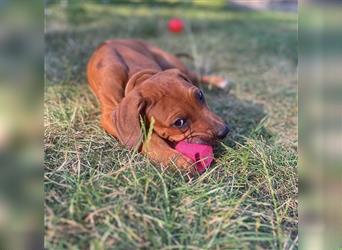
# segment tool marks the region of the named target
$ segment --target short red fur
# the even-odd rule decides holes
[[[175,149],[175,145],[181,141],[192,144],[202,144],[211,145],[218,139],[222,139],[227,133],[227,127],[224,121],[210,110],[206,103],[202,92],[197,86],[198,82],[220,86],[224,78],[209,76],[200,76],[186,67],[177,57],[143,41],[126,39],[128,40],[109,40],[99,45],[89,60],[87,68],[87,74],[89,85],[100,102],[101,110],[101,125],[107,132],[117,138],[121,143],[129,148],[136,148],[156,162],[166,165],[173,161],[180,170],[186,172],[194,172],[194,159],[179,152]],[[145,119],[147,127],[151,125],[153,118],[153,132],[149,140],[144,141],[141,126],[141,118]]]

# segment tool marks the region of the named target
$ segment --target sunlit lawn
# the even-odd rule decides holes
[[[296,68],[297,60],[297,20],[296,13],[246,12],[212,8],[206,9],[202,6],[168,6],[83,4],[76,4],[66,7],[59,4],[47,5],[46,14],[46,44],[45,139],[45,206],[46,248],[51,249],[160,249],[231,249],[285,248],[298,247],[297,182],[297,80]],[[231,91],[212,89],[203,86],[208,102],[213,110],[230,122],[233,132],[216,151],[216,162],[210,171],[190,183],[186,182],[179,173],[163,172],[159,166],[154,166],[144,157],[127,151],[99,127],[99,106],[88,88],[85,76],[85,66],[90,54],[99,43],[110,38],[139,38],[147,40],[172,53],[188,53],[194,57],[194,61],[184,59],[190,68],[204,70],[225,76],[231,80]],[[185,19],[188,28],[182,35],[169,34],[166,27],[167,20],[174,15]]]

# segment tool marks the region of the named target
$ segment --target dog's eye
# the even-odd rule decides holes
[[[205,101],[204,95],[202,91],[200,89],[197,93],[197,97],[200,103],[204,103]]]
[[[186,123],[186,119],[180,118],[178,119],[174,122],[174,126],[178,128],[180,128],[184,127],[184,126]]]

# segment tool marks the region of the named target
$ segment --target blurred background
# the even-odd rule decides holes
[[[43,162],[42,144],[43,130],[43,119],[44,59],[44,19],[51,15],[47,7],[54,4],[56,8],[66,8],[68,13],[67,17],[77,26],[79,8],[76,12],[70,4],[78,1],[12,1],[0,0],[0,7],[0,135],[0,160],[1,164],[0,185],[0,249],[41,249],[43,240],[43,172],[42,168]],[[312,1],[306,0],[299,3],[299,68],[298,72],[299,82],[299,123],[300,185],[300,244],[302,249],[337,249],[342,247],[342,200],[341,196],[342,186],[342,101],[341,40],[342,36],[340,12],[342,8],[337,1]],[[191,3],[203,8],[219,8],[227,5],[236,10],[260,11],[280,8],[284,11],[293,11],[296,7],[296,1],[261,1],[185,1],[181,3],[174,1],[157,2],[160,4],[181,4],[185,7]],[[45,30],[61,30],[65,27],[53,22],[46,23]],[[120,1],[88,1],[100,4],[120,3]],[[52,81],[62,76],[54,75],[52,70],[50,75],[45,77]],[[156,1],[143,1],[152,5]],[[131,4],[140,4],[142,1],[135,1]],[[152,29],[143,32],[156,32]],[[63,15],[55,18],[65,18]]]
[[[341,249],[342,245],[342,155],[342,73],[341,68],[342,58],[341,54],[342,50],[341,41],[342,34],[340,26],[342,20],[341,11],[342,7],[340,1],[301,1],[299,8],[299,118],[300,198],[300,244],[303,249]]]
[[[44,44],[42,31],[43,27],[43,4],[39,1],[6,1],[0,0],[0,7],[0,172],[0,249],[41,249],[43,240],[42,236],[43,230],[43,209],[42,204],[43,190],[42,181],[43,177],[42,164],[43,160],[42,143],[43,118],[42,114],[43,90],[43,76],[44,70],[43,66]]]

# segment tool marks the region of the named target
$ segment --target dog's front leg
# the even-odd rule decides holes
[[[151,138],[145,142],[143,146],[142,153],[146,155],[151,159],[156,162],[165,165],[167,165],[174,161],[180,171],[185,173],[189,173],[193,172],[193,161],[190,159],[184,156],[171,147],[161,138],[156,134],[152,132]]]

